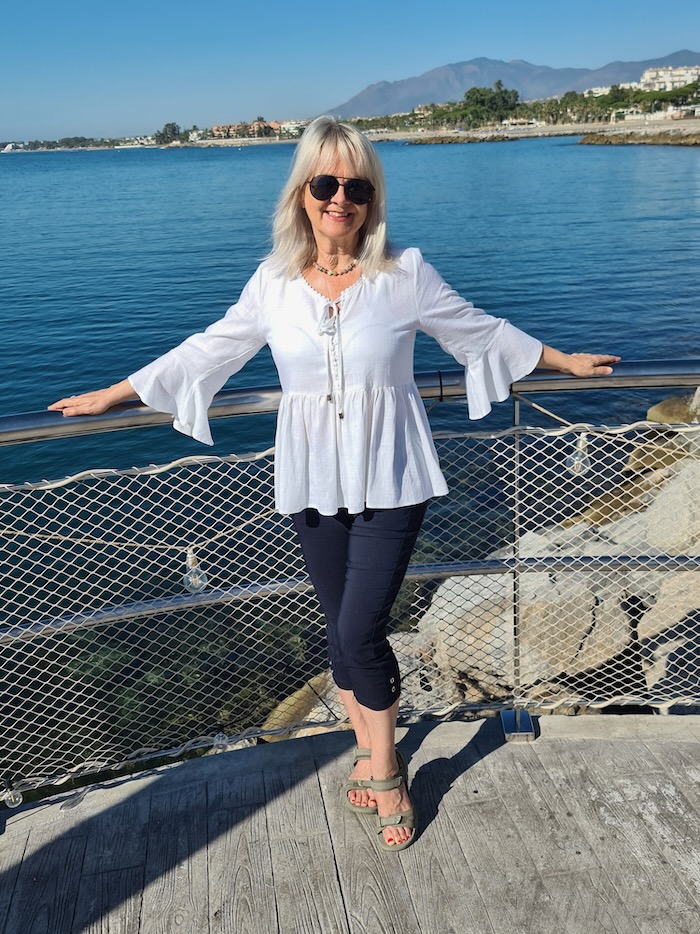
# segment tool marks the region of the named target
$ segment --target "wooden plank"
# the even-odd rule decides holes
[[[680,788],[666,775],[649,774],[635,777],[627,776],[615,780],[614,786],[621,791],[627,803],[634,807],[649,831],[658,848],[670,865],[674,867],[679,877],[694,893],[697,906],[700,907],[700,815],[692,807]]]
[[[74,923],[71,929],[74,934],[134,934],[139,930],[144,872],[141,866],[116,871],[99,873],[95,875],[83,876],[77,901]]]
[[[486,800],[477,804],[449,807],[448,816],[467,863],[473,873],[480,872],[515,879],[532,875],[534,871],[532,860],[524,845],[516,820],[512,818],[504,804],[500,801]]]
[[[135,798],[114,808],[109,808],[89,819],[89,834],[87,843],[83,873],[87,875],[123,869],[143,865],[145,859],[150,809],[150,795],[141,791]]]
[[[545,745],[536,750],[552,785],[560,789],[568,810],[595,852],[600,865],[604,868],[628,910],[636,917],[651,917],[662,911],[668,913],[694,908],[694,902],[687,887],[679,885],[678,876],[663,857],[640,817],[627,803],[620,791],[611,787],[615,774],[615,764],[610,761],[606,780],[594,781],[588,771],[589,751],[586,744]],[[595,771],[600,775],[600,762]]]
[[[696,812],[700,813],[700,742],[674,742],[657,743],[647,742],[645,746],[664,771],[668,775],[682,788],[684,794],[692,804]]]
[[[474,742],[461,748],[453,749],[433,746],[419,752],[410,763],[412,771],[418,778],[424,767],[428,767],[433,781],[440,781],[446,793],[448,790],[453,797],[462,799],[457,803],[465,804],[490,798],[500,800],[498,788],[487,765],[486,758]]]
[[[639,934],[639,928],[604,870],[589,870],[585,872],[548,874],[543,877],[544,885],[551,898],[555,909],[560,919],[561,930],[569,934],[633,934]]]
[[[534,871],[532,859],[524,845],[519,826],[501,797],[475,796],[467,784],[465,791],[451,792],[443,799],[447,817],[452,826],[454,838],[464,854],[464,866],[460,874],[463,883],[467,883],[466,872],[474,881],[474,893],[470,884],[465,885],[468,903],[474,915],[472,926],[454,928],[455,932],[470,931],[520,932],[527,934],[560,934],[563,929],[554,905],[539,875]],[[483,905],[484,918],[476,908]]]
[[[469,867],[478,862],[478,855],[470,848],[468,835],[459,833],[450,819],[452,807],[463,799],[480,801],[463,810],[477,810],[495,802],[488,797],[477,799],[473,792],[474,781],[468,783],[466,793],[456,786],[463,777],[463,765],[447,757],[439,756],[419,766],[410,785],[410,794],[417,814],[418,840],[401,855],[401,864],[412,896],[413,906],[423,934],[444,934],[448,932],[494,932],[487,911]],[[420,759],[415,756],[411,764],[415,767]],[[391,859],[394,854],[381,854]]]
[[[591,846],[567,807],[556,786],[552,784],[535,751],[531,746],[509,744],[491,755],[485,760],[507,810],[516,824],[525,850],[530,856],[533,871],[576,871],[597,868],[598,860]]]
[[[207,805],[206,784],[202,782],[183,786],[176,790],[153,796],[149,829],[142,914],[142,930],[151,934],[201,934],[202,929],[206,930],[208,911],[208,897],[206,847]]]
[[[328,837],[328,827],[317,775],[312,761],[307,763],[284,766],[278,769],[265,771],[264,778],[267,806],[268,829],[271,839],[305,837],[313,833]]]
[[[286,934],[350,934],[331,846],[329,838],[313,834],[303,838],[272,838],[270,845],[274,878],[274,889],[281,930]],[[261,934],[267,930],[262,927],[257,927]]]
[[[638,922],[641,934],[698,934],[700,930],[700,911],[690,911],[660,916],[647,920],[643,919]]]
[[[555,906],[542,878],[536,874],[511,877],[505,872],[498,875],[473,870],[476,883],[482,898],[487,906],[489,917],[495,931],[501,934],[561,934],[564,930]]]
[[[0,878],[3,882],[0,886],[0,931],[6,930],[5,925],[21,866],[29,834],[28,830],[19,829],[16,825],[9,825],[5,827],[0,827],[3,839],[0,848]]]
[[[18,875],[14,893],[9,908],[5,930],[14,934],[45,934],[49,932],[66,932],[71,931],[80,880],[80,876],[86,843],[86,837],[76,835],[53,839],[49,842],[33,846],[31,833],[28,847]]]
[[[661,766],[654,757],[650,756],[648,750],[643,742],[638,740],[597,740],[563,741],[569,749],[574,748],[580,752],[585,749],[585,753],[588,772],[594,780],[604,783],[613,771],[616,776],[636,775],[661,771]]]
[[[266,800],[264,779],[262,771],[253,771],[243,774],[234,773],[228,775],[217,772],[208,782],[209,810],[228,809],[247,806],[264,806]]]
[[[208,823],[208,876],[209,880],[210,934],[238,934],[259,931],[265,934],[276,934],[279,930],[276,907],[276,891],[267,832],[264,806],[255,805],[211,812]]]

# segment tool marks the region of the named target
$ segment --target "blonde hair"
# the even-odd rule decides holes
[[[302,203],[301,193],[309,178],[326,167],[330,169],[335,162],[342,161],[358,176],[371,182],[375,189],[372,201],[368,205],[367,218],[360,232],[360,248],[358,259],[365,275],[371,278],[393,263],[387,236],[386,211],[386,190],[383,169],[374,147],[364,135],[352,126],[344,124],[329,116],[321,116],[312,121],[305,130],[297,146],[289,176],[277,203],[272,226],[272,249],[268,258],[291,278],[297,276],[316,259],[317,250],[312,228]]]

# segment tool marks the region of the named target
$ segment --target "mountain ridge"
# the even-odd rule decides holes
[[[670,66],[675,67],[700,65],[700,53],[685,49],[658,58],[634,62],[613,61],[597,69],[575,68],[554,68],[517,59],[508,62],[482,57],[440,66],[422,74],[390,82],[385,80],[372,83],[344,103],[326,111],[340,117],[369,117],[409,111],[420,104],[437,103],[460,99],[468,88],[474,86],[491,86],[500,79],[506,87],[517,90],[523,100],[560,96],[569,91],[583,91],[593,87],[637,81],[646,68]]]

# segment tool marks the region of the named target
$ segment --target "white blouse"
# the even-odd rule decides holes
[[[331,516],[343,507],[353,514],[368,508],[390,508],[415,504],[447,492],[423,404],[414,381],[413,356],[416,331],[425,331],[467,368],[466,383],[470,418],[481,418],[491,410],[491,402],[507,399],[511,384],[535,369],[543,344],[502,319],[491,317],[457,295],[414,248],[397,253],[397,267],[370,279],[362,277],[333,303],[310,287],[301,275],[291,280],[265,260],[223,318],[129,377],[131,385],[145,404],[174,416],[174,428],[204,443],[213,444],[207,417],[208,406],[227,380],[268,343],[277,368],[282,389],[275,443],[275,497],[278,510],[285,515],[310,507]]]

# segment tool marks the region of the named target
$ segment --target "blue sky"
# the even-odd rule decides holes
[[[668,6],[647,0],[589,0],[585,3],[498,0],[494,3],[447,0],[419,3],[408,0],[361,0],[331,8],[271,0],[207,0],[203,3],[157,0],[106,0],[36,0],[7,4],[2,15],[2,89],[0,93],[0,140],[61,137],[66,135],[117,136],[152,132],[171,120],[184,127],[252,119],[259,115],[271,120],[313,116],[347,100],[372,82],[400,80],[446,64],[483,56],[502,60],[523,59],[540,66],[597,68],[613,60],[634,61],[655,58],[685,48],[700,50],[700,4],[695,0],[677,0]]]

